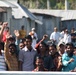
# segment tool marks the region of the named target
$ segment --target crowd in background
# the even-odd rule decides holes
[[[76,33],[74,28],[73,27],[70,34],[67,28],[65,28],[60,32],[59,33],[57,27],[54,27],[54,32],[51,33],[49,38],[47,34],[44,34],[42,38],[38,42],[38,36],[35,29],[36,28],[32,28],[30,32],[27,35],[27,31],[25,29],[24,24],[23,27],[22,25],[20,30],[14,30],[14,37],[10,32],[10,28],[8,27],[8,23],[6,22],[2,23],[1,21],[0,26],[0,71],[34,71],[32,72],[41,71],[54,71],[58,72],[56,71],[63,72],[75,72],[76,70]]]

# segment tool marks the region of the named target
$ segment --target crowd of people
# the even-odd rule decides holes
[[[47,34],[44,34],[42,38],[38,42],[38,38],[35,28],[31,28],[33,29],[27,34],[26,30],[25,29],[24,24],[23,27],[22,25],[20,30],[14,30],[14,37],[10,32],[10,28],[8,27],[8,23],[7,22],[1,23],[0,24],[0,28],[1,26],[0,31],[0,71],[30,71],[34,72],[39,71],[51,71],[49,72],[53,71],[58,72],[56,71],[63,72],[76,72],[76,34],[74,28],[70,31],[72,32],[70,34],[68,30],[66,27],[63,31],[62,29],[62,32],[58,32],[58,31],[57,27],[54,28],[54,32],[51,33],[50,37],[49,38]],[[44,41],[47,40],[47,42]]]

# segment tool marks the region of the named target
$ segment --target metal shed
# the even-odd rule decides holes
[[[39,14],[40,16],[42,15],[46,15],[46,16],[49,15],[50,18],[51,18],[51,21],[49,21],[49,18],[44,21],[43,22],[44,25],[45,25],[45,31],[47,31],[48,34],[50,34],[53,31],[54,26],[58,27],[59,31],[61,31],[65,27],[69,29],[70,32],[71,28],[75,28],[76,29],[76,10],[46,10],[46,9],[28,9],[37,16]],[[47,24],[45,25],[45,22],[47,22]],[[49,28],[46,30],[46,28]],[[48,24],[50,25],[48,26]],[[52,30],[51,27],[52,27]],[[49,32],[48,32],[49,29]],[[40,15],[40,14],[42,14]],[[51,17],[52,17],[52,18]],[[48,21],[49,21],[49,22]]]
[[[4,21],[2,22],[7,21],[8,22],[10,29],[12,35],[14,33],[12,32],[16,29],[19,30],[22,25],[24,25],[28,35],[28,33],[29,33],[32,27],[35,27],[36,23],[41,24],[43,23],[40,21],[39,20],[36,16],[31,13],[28,9],[17,3],[17,0],[0,0],[0,7],[5,10],[6,10],[6,13],[3,13],[2,17],[1,18],[2,20],[0,21]],[[3,16],[3,20],[2,18]]]

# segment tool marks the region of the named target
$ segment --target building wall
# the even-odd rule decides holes
[[[76,31],[76,20],[70,20],[68,21],[62,21],[62,26],[68,28],[69,32],[70,32],[72,28],[75,28]]]
[[[58,27],[59,30],[59,26],[60,18],[52,17],[50,15],[50,17],[38,16],[37,15],[38,19],[40,17],[40,18],[43,23],[43,25],[36,25],[36,26],[38,37],[40,40],[44,34],[48,34],[49,38],[50,36],[50,34],[55,30],[53,30],[55,26]]]
[[[7,15],[6,19],[7,17],[6,21],[8,22],[9,28],[10,26],[10,21],[12,17],[12,9],[11,8],[7,8]]]
[[[12,35],[13,34],[14,35],[13,31],[14,33],[14,30],[20,30],[22,25],[26,26],[25,27],[26,32],[27,30],[27,36],[31,30],[31,28],[35,26],[34,23],[35,25],[34,21],[32,21],[26,18],[18,19],[16,19],[12,18],[11,21],[11,25],[10,30]]]
[[[6,10],[5,14],[3,11],[2,14],[0,13],[2,21],[1,19],[0,21],[7,22],[8,22],[8,26],[10,27],[10,20],[12,17],[12,12],[11,14],[12,10],[12,9],[8,7],[7,9],[6,7],[2,9]]]

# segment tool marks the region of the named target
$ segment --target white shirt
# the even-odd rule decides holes
[[[64,38],[64,34],[65,34],[63,30],[60,34],[61,34],[61,39]]]
[[[35,49],[36,44],[38,39],[36,32],[34,32],[34,35],[32,37],[32,47]],[[33,38],[34,37],[36,38]]]
[[[69,34],[64,34],[63,42],[66,44],[71,42],[71,35]]]
[[[61,36],[59,32],[53,32],[50,37],[50,40],[56,40],[56,44],[58,44],[60,36]]]

